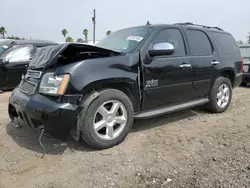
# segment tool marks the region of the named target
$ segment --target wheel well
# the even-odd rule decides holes
[[[228,78],[231,82],[233,88],[235,80],[235,75],[233,71],[223,71],[221,74],[222,76]]]
[[[131,101],[133,105],[134,111],[137,112],[138,110],[138,104],[139,106],[140,105],[140,101],[139,104],[138,103],[136,99],[136,97],[133,93],[132,90],[127,84],[123,83],[109,83],[111,84],[106,84],[96,85],[93,89],[92,87],[92,92],[93,90],[98,91],[106,89],[115,89],[121,91],[127,95]],[[91,92],[90,90],[89,92]]]

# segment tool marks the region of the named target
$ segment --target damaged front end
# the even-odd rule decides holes
[[[84,97],[80,90],[75,87],[70,80],[71,74],[70,70],[66,69],[58,74],[57,69],[69,64],[82,61],[89,59],[109,57],[119,55],[120,53],[93,46],[67,43],[59,45],[46,47],[39,49],[30,63],[28,71],[17,88],[13,91],[9,101],[9,117],[13,120],[16,118],[33,128],[46,134],[60,139],[65,140],[71,132],[75,140],[79,140],[81,121],[84,111],[90,103],[93,100],[98,96],[98,92]]]
[[[84,44],[72,43],[67,43],[63,44],[45,47],[38,49],[32,60],[29,65],[30,70],[31,69],[42,69],[51,67],[55,65],[60,66],[88,59],[90,59],[108,57],[116,56],[121,54],[121,53],[114,51],[94,46]]]

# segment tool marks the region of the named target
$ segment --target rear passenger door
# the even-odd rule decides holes
[[[188,43],[189,49],[189,53],[194,73],[194,81],[195,97],[198,98],[203,97],[208,95],[211,85],[217,73],[217,67],[219,63],[219,58],[211,41],[208,34],[205,30],[193,29],[186,29],[186,35]]]

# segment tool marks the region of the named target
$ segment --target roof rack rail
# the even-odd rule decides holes
[[[173,25],[188,25],[201,27],[211,29],[216,29],[221,31],[225,31],[224,30],[218,27],[205,26],[205,25],[194,24],[190,22],[185,22],[183,23],[176,23]]]

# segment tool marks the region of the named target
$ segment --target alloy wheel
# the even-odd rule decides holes
[[[230,90],[228,85],[226,84],[222,84],[219,88],[217,94],[217,104],[220,108],[224,108],[228,103],[230,98]]]
[[[119,136],[122,132],[127,123],[127,112],[123,104],[120,102],[116,100],[109,100],[104,103],[99,107],[95,113],[93,123],[94,130],[97,136],[102,139],[107,140],[112,140]]]

